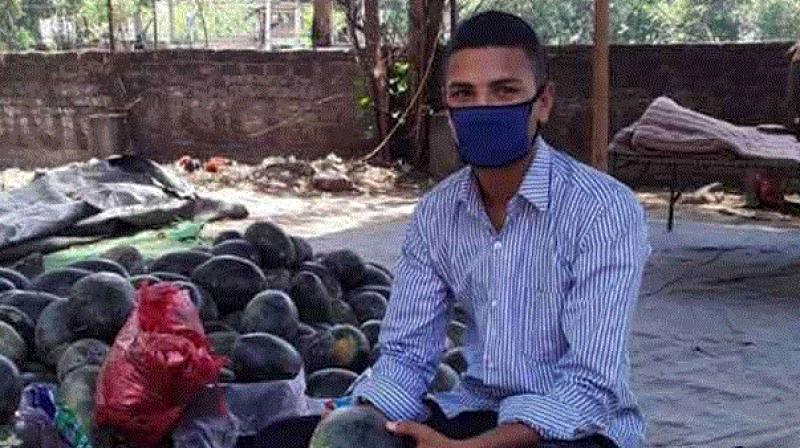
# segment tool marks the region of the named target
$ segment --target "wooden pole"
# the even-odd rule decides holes
[[[113,9],[112,0],[107,0],[108,14],[109,36],[109,47],[111,52],[115,52],[114,24],[113,17]]]
[[[157,8],[156,1],[157,0],[152,0],[153,16],[153,27],[154,41],[153,48],[157,50],[158,44],[158,36],[157,19],[158,19],[157,15],[156,6]]]
[[[450,12],[449,16],[450,22],[450,29],[451,37],[455,32],[457,27],[458,21],[458,11],[457,0],[450,0],[449,4],[450,8]]]
[[[609,28],[609,0],[595,0],[595,30],[593,54],[593,67],[592,126],[591,165],[602,171],[607,171],[608,165],[609,119],[609,43],[610,39]]]

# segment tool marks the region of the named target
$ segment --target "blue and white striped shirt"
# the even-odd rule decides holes
[[[468,166],[455,173],[422,197],[409,224],[397,263],[390,302],[380,335],[381,355],[370,376],[356,386],[352,395],[369,400],[392,420],[424,420],[428,413],[422,402],[440,359],[453,303],[460,303],[468,317],[465,346],[468,368],[458,389],[434,397],[448,418],[469,410],[491,410],[499,413],[499,423],[519,422],[529,425],[547,439],[572,440],[598,433],[608,436],[622,448],[643,446],[645,423],[629,386],[630,365],[628,355],[632,310],[637,301],[643,269],[650,252],[643,209],[627,187],[555,150],[540,138],[535,142],[536,154],[515,197],[508,203],[506,221],[498,234],[484,210],[476,179]]]

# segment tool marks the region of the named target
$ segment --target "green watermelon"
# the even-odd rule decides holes
[[[207,336],[215,354],[229,358],[230,358],[234,344],[239,336],[238,332],[232,331],[222,331],[220,332],[215,332],[211,333]]]
[[[467,312],[464,308],[460,303],[456,303],[453,307],[453,319],[460,322],[464,323],[470,321],[470,319]]]
[[[21,378],[24,388],[31,384],[38,383],[44,383],[48,384],[57,385],[58,381],[55,374],[49,371],[40,372],[22,371]]]
[[[140,251],[136,247],[125,245],[121,245],[112,248],[100,255],[101,258],[113,261],[124,267],[127,272],[131,275],[139,275],[145,273],[144,264],[144,260]]]
[[[338,278],[345,289],[353,289],[361,282],[366,272],[364,262],[360,256],[351,250],[345,249],[329,252],[321,262]]]
[[[387,302],[390,300],[391,290],[391,286],[377,285],[364,285],[356,288],[348,292],[345,297],[345,301],[349,301],[349,298],[363,292],[374,292],[382,295]]]
[[[4,278],[0,278],[0,293],[16,289],[16,287],[14,283]]]
[[[370,354],[369,363],[371,366],[375,364],[380,356],[381,354],[381,345],[379,341],[378,343],[373,346]]]
[[[180,274],[168,272],[153,272],[148,275],[156,278],[160,281],[167,282],[173,282],[180,281],[187,282],[191,280],[188,277]]]
[[[27,349],[25,341],[13,327],[6,322],[0,321],[0,355],[1,355],[13,361],[17,364],[24,362],[27,356]]]
[[[287,234],[275,224],[263,221],[251,224],[246,230],[243,237],[258,248],[261,253],[262,265],[265,269],[283,267],[290,267],[296,265],[296,254],[294,244]]]
[[[305,323],[329,322],[331,317],[332,309],[331,299],[321,279],[316,275],[310,272],[304,271],[299,271],[292,280],[292,286],[290,290],[290,295],[298,308],[300,319]]]
[[[309,261],[313,259],[313,249],[307,240],[301,237],[297,236],[289,236],[294,246],[296,254],[296,261],[295,265],[298,265],[304,262]]]
[[[229,240],[236,239],[241,239],[243,238],[240,232],[232,230],[227,230],[221,232],[217,235],[213,241],[213,245],[217,245]]]
[[[315,372],[309,375],[306,381],[306,395],[315,398],[336,398],[343,397],[348,389],[357,378],[357,374],[348,370],[337,368],[327,368]]]
[[[5,292],[0,295],[0,305],[4,305],[16,307],[30,317],[34,322],[38,320],[40,315],[46,306],[55,301],[64,299],[45,292],[31,291],[14,290]]]
[[[96,273],[105,272],[114,273],[126,278],[130,277],[130,275],[124,267],[115,261],[99,258],[101,259],[92,259],[75,262],[67,266],[72,268],[83,269]]]
[[[459,374],[460,374],[466,371],[468,366],[466,357],[464,351],[463,347],[456,347],[446,352],[443,358],[443,362],[448,365]]]
[[[226,332],[224,331],[238,332],[235,328],[228,324],[224,322],[220,321],[207,321],[203,322],[204,332],[208,334],[215,332]]]
[[[139,289],[143,284],[150,286],[157,283],[164,281],[159,278],[153,275],[147,274],[143,274],[139,275],[136,275],[129,278],[131,284],[135,289]]]
[[[212,252],[213,246],[207,245],[197,245],[199,246],[195,246],[190,249],[193,252],[197,252],[203,254],[209,254],[213,255]]]
[[[335,339],[332,332],[328,329],[320,329],[313,333],[304,335],[298,338],[296,345],[298,350],[302,355],[306,373],[312,373],[321,369],[330,367],[334,367],[331,356],[334,350],[335,343]]]
[[[98,366],[102,366],[110,348],[108,345],[101,341],[94,339],[81,339],[71,344],[60,357],[56,369],[58,381],[63,382],[68,374],[77,369],[87,365]]]
[[[443,363],[438,366],[437,371],[429,388],[429,393],[434,393],[447,392],[453,390],[458,385],[460,381],[458,373],[453,368],[446,364]]]
[[[65,298],[69,297],[73,285],[79,280],[93,273],[87,269],[69,268],[61,268],[48,271],[36,277],[32,282],[31,289],[38,291],[46,292],[57,296]]]
[[[287,380],[295,378],[302,369],[303,360],[298,352],[286,341],[276,336],[265,333],[253,333],[239,336],[234,343],[231,354],[232,369],[238,381],[244,383],[250,383],[281,380]]]
[[[256,294],[264,289],[266,279],[260,268],[251,261],[231,255],[223,255],[214,257],[196,268],[192,274],[192,281],[209,292],[220,310],[225,313],[243,309]]]
[[[369,261],[364,264],[368,266],[369,266],[381,271],[388,277],[392,280],[394,279],[394,276],[390,269],[383,265],[379,263],[373,261]]]
[[[361,332],[363,333],[370,343],[370,346],[373,347],[378,343],[379,334],[381,329],[382,321],[374,319],[373,320],[369,320],[363,323],[360,327]]]
[[[58,389],[58,399],[68,408],[75,412],[77,418],[83,424],[84,428],[92,428],[92,419],[94,408],[94,395],[96,387],[97,378],[100,371],[100,366],[94,365],[86,365],[69,372],[61,383]]]
[[[385,428],[387,420],[379,411],[370,406],[352,406],[335,410],[328,417],[321,421],[313,433],[310,443],[308,448],[352,448],[359,447],[404,448],[404,443],[402,439],[393,435]]]
[[[297,308],[291,298],[285,292],[274,290],[267,290],[261,292],[254,297],[244,310],[241,322],[241,327],[244,333],[269,333],[289,341],[294,339],[297,335],[299,322],[299,314]]]
[[[330,359],[333,367],[338,367],[350,370],[357,373],[363,372],[369,364],[370,345],[368,340],[360,330],[352,325],[344,324],[339,324],[332,327],[331,332],[334,339],[334,343],[330,355]]]
[[[23,290],[30,289],[31,283],[29,279],[18,271],[8,268],[0,267],[0,277],[9,281],[14,284],[15,288]]]
[[[16,410],[19,404],[23,387],[23,381],[17,367],[13,361],[6,357],[0,354],[0,398],[0,425],[10,424]]]
[[[35,350],[35,321],[29,316],[17,307],[6,305],[0,305],[0,322],[4,322],[11,326],[24,340],[27,352]]]
[[[343,291],[341,283],[339,280],[327,267],[320,263],[315,261],[308,261],[301,264],[298,268],[298,273],[303,271],[310,272],[318,276],[322,281],[331,299],[342,299],[343,295]]]
[[[292,272],[285,268],[276,268],[274,269],[269,269],[264,272],[266,280],[265,289],[278,290],[288,293],[291,289],[292,277]]]
[[[258,265],[261,265],[261,255],[259,249],[248,241],[243,239],[231,239],[214,246],[210,252],[214,255],[234,255],[249,260]]]
[[[72,310],[71,329],[76,336],[84,338],[93,338],[109,343],[113,343],[115,337],[124,324],[134,307],[135,290],[127,279],[112,273],[98,273],[87,276],[75,283],[69,302]]]
[[[369,320],[383,320],[387,307],[386,299],[380,294],[372,291],[364,291],[347,297],[347,301],[354,311],[360,324]]]
[[[222,384],[231,383],[235,383],[236,379],[235,375],[233,371],[227,368],[222,368],[219,375],[218,382]]]
[[[184,281],[173,282],[173,285],[187,292],[191,301],[198,310],[200,317],[202,321],[213,321],[219,319],[219,313],[216,304],[209,293],[193,283]]]
[[[364,274],[358,286],[372,285],[391,286],[392,282],[392,278],[380,269],[371,264],[367,263],[364,267]]]
[[[212,258],[212,255],[206,253],[196,252],[189,250],[187,251],[178,251],[165,254],[153,261],[149,268],[150,272],[163,272],[179,274],[185,277],[190,276],[195,269]]]
[[[467,329],[466,325],[458,321],[454,320],[449,323],[447,331],[447,336],[452,340],[453,344],[457,347],[463,346],[465,341],[465,337]]]
[[[241,323],[243,315],[243,310],[239,310],[225,315],[222,319],[223,323],[233,328],[236,332],[241,332],[242,328]]]
[[[70,343],[77,339],[70,326],[72,309],[68,301],[64,300],[58,300],[52,302],[46,307],[37,320],[35,332],[35,339],[37,352],[39,359],[45,362],[49,367],[55,367],[58,361],[58,357],[65,351]]]
[[[332,305],[331,322],[335,324],[345,324],[358,325],[358,319],[350,306],[345,302],[341,300],[332,300],[331,305]]]

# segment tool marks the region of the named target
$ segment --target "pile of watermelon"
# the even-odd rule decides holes
[[[219,381],[250,383],[294,378],[303,368],[307,376],[307,395],[319,398],[341,397],[359,374],[376,361],[381,352],[378,337],[391,292],[392,274],[385,266],[364,260],[349,248],[315,254],[306,239],[289,235],[271,222],[258,222],[249,226],[243,234],[235,231],[221,232],[210,246],[199,246],[190,250],[168,253],[149,261],[133,247],[117,247],[95,259],[82,261],[29,278],[9,268],[0,269],[0,424],[10,421],[23,387],[33,382],[58,383],[58,396],[88,427],[91,421],[93,391],[99,371],[111,344],[135,306],[135,288],[167,280],[184,289],[198,310],[214,351],[230,360]],[[466,366],[462,348],[465,326],[456,319],[450,324],[446,343],[447,351],[430,391],[446,391],[455,386]]]

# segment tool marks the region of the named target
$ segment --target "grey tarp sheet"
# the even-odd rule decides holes
[[[76,244],[88,242],[104,237],[123,234],[142,229],[158,227],[186,219],[209,221],[224,218],[243,218],[248,214],[244,207],[199,197],[188,184],[168,174],[152,161],[138,157],[124,156],[54,169],[38,174],[32,182],[25,187],[0,195],[0,261],[12,260],[36,251],[46,253]]]

